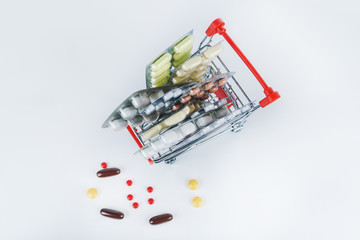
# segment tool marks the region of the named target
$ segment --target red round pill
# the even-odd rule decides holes
[[[149,193],[153,192],[153,189],[150,185],[147,189],[147,190]]]
[[[135,201],[132,205],[134,209],[137,209],[139,206],[140,205],[136,202]]]
[[[132,194],[128,194],[130,195],[127,195],[127,198],[130,202],[133,198],[133,195]]]
[[[103,169],[107,168],[107,163],[106,162],[102,162],[101,165],[101,166]]]
[[[132,181],[131,180],[127,180],[126,183],[129,187],[130,186],[132,185]]]
[[[148,202],[151,206],[154,202],[154,199],[153,198],[149,198],[148,201]]]

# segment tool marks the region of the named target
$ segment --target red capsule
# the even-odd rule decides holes
[[[191,96],[187,96],[182,98],[181,98],[180,102],[184,104],[185,103],[191,100]]]
[[[107,168],[107,163],[106,162],[102,162],[101,165],[101,166],[103,169]]]
[[[173,111],[177,111],[181,106],[181,104],[175,104],[177,105],[173,105],[172,108]]]
[[[127,180],[126,183],[129,187],[130,186],[132,185],[132,180]]]
[[[202,89],[195,97],[197,98],[201,98],[204,94],[205,93]]]
[[[151,206],[154,202],[154,199],[153,198],[149,198],[148,201],[148,202]]]
[[[153,189],[150,185],[147,189],[147,192],[151,193],[152,191],[153,193]]]
[[[218,86],[222,86],[226,84],[227,83],[227,79],[225,78],[223,78],[217,81]]]
[[[199,93],[200,89],[197,87],[190,90],[190,95],[193,96],[194,96]]]
[[[136,202],[135,201],[132,205],[134,209],[137,209],[139,206],[140,205]]]
[[[132,194],[128,194],[127,197],[127,198],[129,201],[133,200],[133,195]]]

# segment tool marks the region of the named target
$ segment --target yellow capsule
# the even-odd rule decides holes
[[[203,201],[201,197],[194,197],[192,201],[192,205],[197,208],[199,208],[203,205]]]
[[[191,190],[197,190],[199,186],[199,182],[197,180],[193,179],[189,180],[188,184],[188,188]]]
[[[91,199],[95,199],[98,195],[98,192],[96,188],[91,188],[89,189],[88,189],[87,193],[87,197]]]

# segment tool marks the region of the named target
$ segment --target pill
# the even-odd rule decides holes
[[[148,202],[151,206],[154,202],[154,199],[153,198],[149,198],[148,201]]]
[[[156,84],[163,82],[163,80],[167,78],[167,77],[170,73],[170,69],[167,69],[167,70],[163,72],[157,77],[152,77],[150,80],[151,83]]]
[[[196,72],[193,73],[191,77],[195,79],[202,78],[206,73],[206,69],[204,69],[204,70]]]
[[[151,70],[150,75],[152,78],[156,78],[158,77],[163,73],[169,69],[171,68],[171,63],[169,62],[167,63],[157,70],[156,71],[152,71]]]
[[[130,186],[132,185],[132,180],[127,180],[126,183],[129,187]]]
[[[149,223],[153,225],[161,224],[167,222],[171,221],[173,218],[172,214],[166,213],[167,214],[163,214],[155,216],[149,219]]]
[[[151,86],[154,87],[159,87],[165,85],[168,81],[170,77],[171,76],[166,75],[168,76],[166,76],[161,80],[155,83],[151,83]]]
[[[161,137],[164,143],[169,144],[171,144],[179,140],[180,140],[181,136],[180,137],[176,130],[177,129],[172,129],[168,131],[162,134],[161,133]]]
[[[151,193],[152,191],[153,193],[153,189],[150,185],[147,189],[147,192]]]
[[[203,90],[199,90],[201,91],[197,94],[196,95],[195,97],[197,98],[201,98],[205,93]]]
[[[201,197],[194,197],[192,200],[192,205],[197,208],[199,208],[203,205],[203,201]]]
[[[210,93],[214,93],[219,90],[218,89],[218,88],[219,87],[216,86],[212,87],[209,91]]]
[[[185,37],[177,43],[175,44],[174,48],[174,52],[177,53],[183,52],[185,49],[189,48],[189,46],[193,44],[194,40],[194,39],[191,35]]]
[[[107,168],[107,163],[106,162],[102,162],[101,165],[102,168]]]
[[[95,199],[98,195],[98,192],[96,188],[91,188],[89,189],[88,189],[87,193],[87,197],[91,199]]]
[[[165,120],[164,121],[164,125],[168,127],[170,127],[184,120],[187,115],[191,112],[191,109],[188,105],[181,110],[177,112],[170,117]]]
[[[186,58],[186,56],[188,56],[187,59],[184,60],[187,60],[191,55],[192,46],[188,46],[190,47],[184,50],[184,51],[180,53],[176,53],[173,55],[174,63],[177,62],[181,61],[182,59]]]
[[[128,194],[127,197],[127,198],[129,201],[133,200],[133,195],[132,194]]]
[[[97,176],[101,178],[106,177],[114,176],[119,174],[120,173],[120,169],[116,168],[107,168],[102,170],[101,170],[97,172]]]
[[[213,120],[211,116],[210,115],[206,115],[200,118],[196,121],[197,126],[200,128],[204,127],[211,123]]]
[[[131,101],[134,106],[134,107],[139,108],[147,106],[150,102],[148,96],[147,98],[146,94],[137,94],[139,95],[134,95],[136,96],[131,97]]]
[[[180,100],[180,102],[184,104],[185,103],[189,101],[190,101],[191,97],[192,96],[184,96],[186,97],[182,97]]]
[[[193,179],[192,179],[188,181],[188,185],[187,183],[189,189],[192,190],[197,190],[199,186],[199,184],[197,180]]]
[[[127,107],[125,107],[120,109],[121,116],[125,119],[127,120],[133,117],[137,114],[137,109],[131,106]]]
[[[142,113],[142,116],[144,119],[146,123],[153,123],[158,119],[160,114],[158,113],[160,112],[154,111],[152,113],[148,114],[144,113],[143,115]]]
[[[154,61],[151,65],[151,70],[155,71],[159,69],[167,63],[171,61],[172,55],[169,53],[165,53],[161,55],[155,60]]]
[[[227,79],[225,78],[223,78],[219,80],[218,79],[217,84],[218,86],[222,86],[226,84],[227,83]]]
[[[196,131],[197,129],[195,124],[191,122],[189,122],[185,124],[180,127],[182,134],[185,136],[189,135]]]
[[[176,76],[180,78],[185,78],[188,74],[188,73],[184,71],[184,70],[180,68],[181,69],[176,70]]]
[[[188,79],[188,76],[180,77],[176,76],[172,78],[173,85],[174,84],[178,84],[184,82]]]
[[[211,88],[215,86],[213,82],[209,82],[205,84],[204,89],[205,90],[207,91],[211,89]]]
[[[218,54],[220,54],[223,48],[224,47],[220,44],[216,44],[218,45],[215,45],[209,48],[202,53],[203,56],[207,59],[211,60],[215,58]]]
[[[209,97],[209,95],[208,94],[204,94],[201,99],[204,100],[208,99]]]
[[[124,218],[124,214],[122,212],[115,210],[104,208],[100,210],[101,215],[102,215],[106,217],[117,219],[122,219]]]
[[[139,206],[140,205],[136,202],[135,201],[132,205],[134,209],[137,209]]]
[[[194,96],[200,92],[200,88],[196,87],[198,88],[194,88],[190,90],[189,94],[192,96]]]
[[[149,98],[150,102],[152,103],[156,100],[163,96],[164,94],[165,93],[161,90],[156,92],[155,92],[150,95]]]
[[[195,56],[191,58],[182,64],[182,68],[184,71],[189,72],[193,70],[202,63],[202,58],[199,56]]]
[[[140,126],[143,122],[143,120],[144,120],[142,116],[138,115],[132,118],[128,119],[128,124],[129,124],[134,127],[136,127]]]
[[[176,104],[172,106],[172,110],[175,111],[176,111],[181,108],[182,105],[180,104]]]
[[[163,128],[164,127],[160,124],[158,124],[156,125],[145,132],[143,133],[142,137],[144,141],[145,141],[153,137],[159,133]]]
[[[110,126],[116,131],[120,130],[126,127],[127,125],[127,121],[121,118],[117,119],[115,119],[109,122],[109,126]]]

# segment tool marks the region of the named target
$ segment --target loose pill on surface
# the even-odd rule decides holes
[[[192,179],[188,181],[188,185],[187,183],[189,189],[192,190],[197,190],[199,186],[199,182],[197,180],[193,179]]]
[[[132,205],[134,209],[137,209],[139,206],[140,205],[136,202],[135,201]]]
[[[106,162],[102,162],[101,165],[101,166],[103,169],[107,168],[107,163]]]
[[[127,197],[127,198],[129,201],[133,200],[133,195],[132,194],[128,194]]]
[[[126,183],[129,187],[130,186],[132,185],[132,180],[127,180]]]
[[[151,206],[154,202],[154,199],[153,198],[149,198],[148,201],[148,202]]]
[[[98,195],[98,192],[96,188],[91,188],[89,189],[88,189],[87,193],[87,197],[91,199],[95,199]]]
[[[120,173],[120,169],[116,168],[107,168],[102,170],[101,170],[97,172],[97,176],[101,178],[106,177],[114,176],[119,174]]]
[[[194,197],[192,200],[192,205],[197,208],[199,208],[203,205],[203,201],[201,197]]]
[[[117,219],[122,219],[124,218],[124,214],[122,212],[115,210],[104,208],[100,210],[101,215],[102,215],[106,217]]]
[[[150,185],[147,189],[147,192],[151,193],[152,191],[153,193],[153,189]]]
[[[173,218],[172,214],[166,213],[167,214],[163,214],[155,216],[151,218],[150,217],[149,223],[153,225],[161,224],[167,222],[171,221]]]

